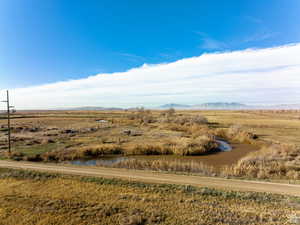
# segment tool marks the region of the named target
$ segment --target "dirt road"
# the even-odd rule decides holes
[[[27,169],[32,170],[52,172],[66,174],[90,176],[96,177],[119,178],[130,180],[140,181],[152,183],[164,183],[173,184],[188,185],[217,188],[229,190],[244,191],[264,192],[278,194],[283,194],[296,196],[300,196],[300,185],[284,184],[265,182],[238,180],[218,178],[206,177],[187,175],[168,174],[164,173],[136,170],[119,169],[115,168],[91,167],[84,167],[64,165],[38,163],[22,162],[8,161],[0,160],[0,167],[5,168]]]

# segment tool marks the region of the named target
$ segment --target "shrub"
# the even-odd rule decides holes
[[[23,158],[25,155],[21,152],[13,152],[9,155],[8,156],[10,159],[18,161],[23,160]]]
[[[257,135],[253,133],[248,131],[241,126],[239,125],[233,125],[226,129],[216,129],[215,134],[215,135],[223,138],[232,140],[237,141],[241,143],[244,143],[255,144],[255,140],[259,137]]]
[[[152,123],[156,122],[156,120],[152,114],[150,110],[146,110],[142,109],[144,110],[139,110],[136,112],[132,112],[132,113],[128,115],[128,119],[131,120],[138,120],[140,124],[141,123]]]
[[[205,154],[216,151],[218,147],[218,144],[215,140],[213,136],[212,136],[205,135],[194,138],[178,138],[175,143],[175,146],[173,146],[173,153],[177,155],[198,155]]]
[[[174,118],[173,122],[178,124],[185,125],[202,124],[207,124],[208,122],[208,121],[204,116],[200,115],[195,115],[197,116],[179,116]]]
[[[40,154],[35,154],[37,155],[27,156],[23,157],[23,159],[27,161],[38,162],[43,161],[43,159]]]
[[[67,160],[70,158],[68,157],[62,157],[64,156],[63,152],[59,151],[50,151],[52,152],[47,152],[41,155],[41,157],[43,160],[44,161],[52,161]]]
[[[157,155],[168,154],[172,154],[171,148],[166,144],[162,144],[162,143],[160,144],[137,144],[126,148],[125,154],[130,155]]]
[[[210,153],[216,151],[218,148],[218,143],[215,141],[214,136],[203,135],[195,138],[177,137],[168,141],[154,144],[138,144],[131,146],[126,146],[124,153],[128,155],[165,155],[169,154],[180,155],[198,155]]]
[[[63,161],[68,160],[83,159],[97,157],[102,155],[113,154],[122,154],[123,150],[120,145],[114,144],[98,144],[100,145],[95,145],[79,147],[75,147],[67,149],[63,149],[54,151],[47,152],[41,155],[41,159],[44,161]]]
[[[161,123],[167,123],[171,130],[176,130],[176,129],[177,126],[180,129],[177,129],[179,132],[181,128],[182,129],[182,126],[186,126],[200,125],[204,125],[208,123],[208,121],[204,116],[200,115],[185,115],[179,114],[175,116],[175,115],[168,116],[164,114],[162,115],[165,115],[161,117],[157,120]],[[187,128],[185,127],[185,128],[183,127],[186,131]]]
[[[160,160],[149,160],[133,159],[130,159],[122,161],[109,165],[100,165],[103,166],[120,168],[135,169],[146,169],[158,171],[165,171],[182,172],[199,173],[203,175],[216,175],[215,170],[212,166],[208,166],[200,162],[191,161],[187,162],[183,162],[179,160],[174,161]]]
[[[264,179],[267,178],[282,178],[284,177],[292,179],[300,179],[300,160],[299,156],[300,154],[300,150],[298,147],[291,145],[281,145],[272,145],[267,147],[263,147],[260,151],[252,153],[243,158],[239,160],[237,164],[228,169],[227,174],[238,176],[247,176]]]
[[[79,156],[81,155],[84,157],[96,157],[101,155],[114,154],[122,154],[123,152],[123,150],[120,145],[114,144],[99,144],[97,145],[85,146],[78,149],[77,150]]]

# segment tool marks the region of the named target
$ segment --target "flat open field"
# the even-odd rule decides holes
[[[281,184],[213,178],[208,176],[218,177],[267,180],[280,180],[284,182],[300,183],[300,128],[299,111],[156,111],[138,110],[133,111],[69,111],[27,112],[14,114],[12,121],[13,152],[8,156],[6,147],[7,131],[5,118],[0,119],[0,154],[2,159],[29,161],[38,161],[40,164],[22,163],[2,161],[2,164],[8,163],[14,168],[33,169],[43,171],[54,171],[69,174],[86,175],[86,177],[20,170],[0,169],[0,225],[31,224],[76,224],[111,224],[130,225],[153,224],[252,224],[294,224],[299,220],[300,202],[296,185]],[[232,149],[224,149],[222,143],[228,144]],[[166,171],[167,173],[152,172],[142,170]],[[102,177],[122,177],[123,180]],[[66,165],[79,163],[81,167]],[[114,167],[130,169],[113,169],[104,167]],[[96,167],[87,167],[82,165],[96,165]]]
[[[13,115],[12,124],[13,154],[9,157],[16,160],[65,162],[74,162],[104,166],[143,169],[189,172],[217,176],[226,176],[251,177],[263,179],[268,178],[300,180],[300,126],[299,111],[183,111],[166,110],[162,111],[153,111],[140,109],[133,111],[61,111],[29,112],[17,113]],[[0,145],[2,158],[7,158],[6,149],[6,121],[4,117],[0,122]],[[221,151],[219,140],[225,141],[232,147],[231,151]]]
[[[224,125],[225,126],[229,126],[233,124],[239,124],[246,128],[251,130],[261,138],[269,141],[282,143],[293,144],[300,146],[300,110],[250,110],[248,111],[202,111],[201,114],[207,117],[209,121]]]
[[[147,224],[192,225],[197,224],[201,225],[212,224],[273,224],[291,224],[296,221],[300,206],[300,200],[296,198],[260,193],[225,191],[220,191],[208,188],[198,188],[190,186],[149,184],[111,179],[78,177],[14,170],[0,169],[0,225],[49,224],[73,224],[107,224],[134,225]]]

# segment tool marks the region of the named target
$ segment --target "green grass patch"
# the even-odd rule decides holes
[[[60,147],[62,147],[63,144],[59,143],[47,143],[49,144],[44,144],[29,146],[19,146],[15,147],[14,151],[16,151],[22,153],[26,156],[34,156],[38,154],[43,154],[43,153],[51,151],[56,149]]]

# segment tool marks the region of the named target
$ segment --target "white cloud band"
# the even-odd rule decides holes
[[[300,44],[295,44],[262,49],[250,49],[239,51],[209,54],[204,54],[198,57],[188,58],[167,64],[149,65],[145,64],[141,67],[122,72],[107,74],[100,74],[83,79],[60,82],[37,86],[11,90],[13,103],[18,108],[54,108],[80,106],[129,107],[142,105],[147,106],[154,106],[171,102],[189,104],[195,104],[212,101],[224,101],[250,103],[269,103],[273,104],[284,103],[300,103]]]

